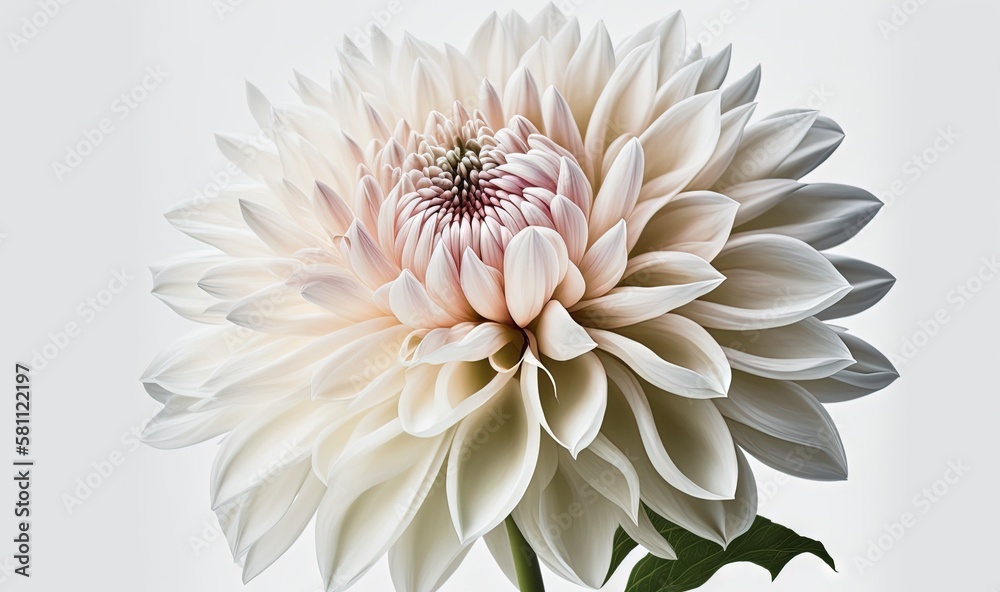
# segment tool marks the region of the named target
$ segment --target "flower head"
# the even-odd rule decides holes
[[[606,575],[619,526],[656,556],[674,554],[640,508],[642,504],[700,537],[725,544],[748,529],[756,514],[756,488],[743,451],[784,472],[821,481],[846,478],[845,450],[822,404],[859,397],[886,386],[897,376],[885,358],[860,339],[822,322],[866,309],[885,295],[893,278],[872,264],[819,252],[851,238],[882,205],[870,194],[854,187],[798,181],[826,159],[844,138],[837,124],[811,110],[787,110],[752,123],[759,68],[720,89],[728,71],[730,48],[708,58],[687,42],[681,16],[671,14],[615,46],[601,23],[582,38],[578,23],[550,5],[529,23],[516,13],[487,19],[465,53],[406,37],[396,45],[377,29],[367,53],[346,41],[330,89],[298,76],[301,104],[271,105],[255,87],[248,87],[250,108],[262,131],[255,140],[220,136],[219,147],[251,180],[205,202],[182,205],[167,216],[176,227],[213,248],[154,268],[154,292],[180,315],[210,325],[155,358],[142,380],[164,409],[146,429],[146,440],[161,447],[185,446],[226,433],[211,479],[213,503],[248,580],[285,552],[315,514],[318,560],[328,590],[344,590],[387,553],[397,590],[435,591],[482,536],[508,575],[513,564],[502,523],[510,514],[545,566],[573,582],[599,588]]]

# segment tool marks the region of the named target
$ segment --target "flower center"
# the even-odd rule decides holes
[[[559,173],[559,155],[539,139],[538,130],[525,118],[516,116],[503,128],[496,132],[488,126],[483,115],[477,111],[470,115],[460,104],[456,104],[453,118],[449,119],[439,113],[432,113],[425,133],[419,137],[419,147],[409,161],[415,164],[407,174],[415,189],[401,196],[396,207],[396,249],[400,264],[422,277],[433,249],[442,242],[458,262],[467,249],[471,249],[488,265],[501,267],[505,246],[516,233],[527,226],[537,225],[554,228],[549,205],[555,194]]]

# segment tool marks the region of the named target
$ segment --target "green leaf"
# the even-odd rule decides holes
[[[678,558],[674,560],[665,560],[649,555],[639,561],[630,576],[625,592],[682,592],[695,589],[704,584],[724,565],[739,562],[751,562],[767,569],[774,580],[791,559],[803,553],[810,553],[818,557],[836,571],[835,562],[820,542],[799,535],[785,527],[759,516],[748,531],[733,541],[724,549],[715,543],[698,537],[670,522],[650,512],[650,518],[659,531],[674,548]],[[637,544],[620,530],[616,535],[613,557],[609,577]]]
[[[605,584],[609,580],[630,552],[639,545],[627,535],[623,529],[619,527],[617,530],[614,541],[612,559],[608,573],[605,580]]]

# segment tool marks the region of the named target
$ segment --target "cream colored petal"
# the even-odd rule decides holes
[[[717,183],[719,179],[727,170],[736,154],[742,140],[745,129],[756,109],[756,103],[750,103],[726,112],[722,114],[719,140],[712,155],[696,177],[688,183],[686,190],[708,189]]]
[[[575,119],[579,125],[581,134],[585,133],[598,99],[615,69],[616,62],[614,48],[607,30],[602,22],[598,22],[577,49],[567,66],[565,96],[571,108]]]
[[[640,135],[639,140],[646,155],[644,180],[647,185],[640,200],[678,192],[692,180],[711,158],[719,140],[721,128],[721,117],[719,113],[719,92],[710,92],[694,96],[675,105],[658,118]]]
[[[584,298],[593,298],[605,294],[618,284],[626,268],[628,260],[627,235],[626,222],[621,220],[598,238],[587,251],[580,264],[580,271],[586,283]]]
[[[388,555],[390,572],[395,589],[410,592],[435,592],[471,548],[460,541],[451,525],[445,485],[445,476],[443,471],[431,485],[431,490],[411,523],[390,549]]]
[[[641,382],[621,364],[612,362],[607,367],[609,378],[627,402],[635,419],[646,453],[657,470],[671,485],[688,494],[703,499],[732,499],[737,486],[738,467],[731,436],[723,418],[711,401],[699,401],[676,396]],[[616,417],[609,412],[609,418]]]
[[[572,310],[575,318],[586,326],[604,329],[611,329],[632,325],[659,317],[668,312],[686,304],[717,287],[725,279],[710,264],[694,255],[681,252],[659,251],[641,255],[630,260],[621,283],[605,295],[578,303]]]
[[[552,437],[574,457],[595,439],[603,420],[607,391],[607,378],[600,360],[594,353],[585,353],[575,358],[562,362],[543,357],[539,360],[543,365],[541,373],[536,363],[524,363],[521,372],[521,389],[529,399],[539,416],[542,424]]]
[[[450,512],[455,529],[464,543],[482,536],[500,524],[510,514],[528,486],[538,458],[540,429],[531,406],[526,403],[516,381],[509,381],[503,391],[494,398],[492,403],[478,410],[459,424],[452,444],[447,467],[447,489]]]
[[[538,316],[565,275],[567,262],[567,254],[564,246],[562,252],[557,251],[549,234],[555,235],[555,239],[562,241],[554,231],[533,227],[529,227],[516,234],[507,247],[504,258],[504,287],[505,299],[512,318],[519,326],[525,327]]]
[[[635,206],[641,190],[645,160],[643,148],[637,140],[633,139],[624,146],[611,166],[594,200],[589,221],[590,245],[622,220],[628,218]]]
[[[689,253],[707,261],[712,261],[728,241],[739,204],[726,196],[709,191],[698,191],[679,194],[658,210],[647,223],[632,250],[633,255],[659,251],[679,251]]]
[[[599,329],[587,329],[591,336],[598,344],[600,349],[620,359],[640,376],[657,387],[682,396],[698,399],[726,396],[730,379],[730,367],[721,348],[708,333],[694,322],[674,314],[667,314],[658,318],[612,332]]]
[[[401,322],[412,328],[425,328],[450,327],[461,321],[460,317],[455,316],[451,311],[440,306],[431,299],[424,287],[409,270],[405,269],[392,284],[389,293],[389,303],[394,314]]]
[[[448,448],[446,438],[421,439],[400,433],[380,446],[345,460],[319,507],[316,520],[316,542],[317,556],[327,591],[336,592],[346,590],[392,547],[408,526],[421,506],[438,474]],[[365,520],[357,520],[357,516],[365,516]]]
[[[597,344],[592,340],[584,328],[577,324],[560,302],[553,300],[544,307],[534,331],[540,352],[544,355],[558,361],[566,361],[581,355],[596,348]]]
[[[592,115],[586,127],[585,142],[590,154],[601,154],[609,143],[624,133],[638,133],[644,128],[652,109],[655,92],[658,87],[659,45],[654,42],[649,42],[638,47],[623,58],[609,78],[594,106]]]
[[[460,282],[465,296],[474,310],[485,318],[502,323],[512,321],[505,297],[504,286],[504,277],[502,272],[483,263],[471,248],[467,248],[462,260]]]

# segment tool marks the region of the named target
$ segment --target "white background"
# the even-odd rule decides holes
[[[169,453],[137,446],[132,435],[156,409],[137,381],[155,351],[193,327],[150,296],[148,264],[198,245],[168,226],[161,213],[204,190],[226,167],[211,138],[214,131],[252,131],[242,81],[250,79],[275,101],[293,98],[288,84],[293,68],[324,81],[342,35],[366,24],[388,1],[246,0],[222,16],[211,0],[133,1],[70,2],[25,44],[0,46],[3,214],[0,221],[3,308],[0,383],[13,388],[13,365],[49,344],[66,345],[34,379],[32,579],[11,575],[14,487],[8,477],[0,483],[0,590],[233,591],[244,590],[208,505],[208,475],[215,443]],[[795,559],[773,585],[765,571],[749,565],[727,566],[703,589],[709,592],[947,590],[988,592],[1000,586],[996,563],[998,464],[998,282],[976,281],[984,257],[1000,256],[997,187],[1000,7],[995,1],[893,0],[688,0],[676,2],[586,0],[571,8],[586,30],[602,18],[616,39],[679,7],[710,53],[734,43],[733,75],[739,76],[759,62],[765,69],[758,114],[816,101],[848,131],[843,147],[811,179],[856,184],[877,193],[902,188],[870,227],[843,249],[892,270],[899,282],[880,306],[844,323],[887,353],[908,356],[898,383],[870,398],[833,407],[852,464],[850,481],[825,485],[779,478],[770,469],[758,467],[764,515],[824,542],[840,567],[836,574],[812,556]],[[406,29],[426,39],[463,46],[490,9],[535,11],[535,2],[444,2],[400,0],[402,9],[385,28],[396,39]],[[244,589],[251,591],[315,592],[320,589],[310,529],[288,555]],[[482,546],[476,548],[444,590],[512,590]],[[115,127],[76,171],[57,181],[51,164],[107,116]],[[157,66],[168,77],[122,120],[113,102]],[[67,510],[66,495],[115,452],[122,461],[82,503]],[[864,570],[856,562],[907,511],[917,522]],[[0,22],[0,34],[16,33],[39,8],[35,0],[6,0]],[[914,498],[945,475],[951,460],[971,468],[932,505]],[[941,128],[959,135],[918,178],[911,159],[933,146]],[[134,278],[96,314],[85,312],[121,268]],[[361,591],[391,590],[386,567],[381,563],[355,588]],[[0,408],[0,442],[12,440],[13,395]],[[634,556],[605,589],[622,591]],[[897,13],[898,30],[879,30],[898,4],[913,14]],[[936,330],[921,328],[941,310],[949,321]],[[71,321],[81,328],[66,342],[57,335]],[[979,291],[970,299],[951,291],[966,284]],[[575,589],[549,575],[548,590]]]

